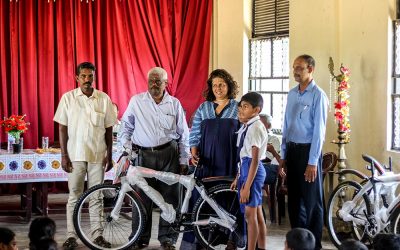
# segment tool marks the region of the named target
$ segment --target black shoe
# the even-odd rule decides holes
[[[63,244],[62,246],[64,250],[72,250],[78,247],[78,242],[77,244],[76,238],[72,237],[69,237]]]

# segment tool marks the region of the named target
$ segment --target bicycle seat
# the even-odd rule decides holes
[[[236,178],[229,176],[217,176],[213,177],[207,177],[200,180],[204,183],[214,182],[217,181],[232,182]]]
[[[373,164],[378,171],[381,176],[384,172],[385,174],[385,169],[382,165],[382,164],[377,161],[377,160],[370,156],[366,154],[362,154],[362,158],[367,162],[372,165]]]

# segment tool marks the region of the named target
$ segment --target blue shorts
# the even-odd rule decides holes
[[[248,203],[241,203],[240,206],[243,214],[245,210],[245,206],[256,207],[262,205],[262,196],[263,192],[262,192],[266,175],[265,169],[259,160],[257,172],[250,189],[250,195]],[[248,157],[244,157],[241,162],[240,173],[238,180],[238,194],[240,199],[240,192],[241,188],[245,183],[247,179],[249,170],[251,163],[252,159]]]

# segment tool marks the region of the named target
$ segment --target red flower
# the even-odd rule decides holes
[[[335,117],[337,121],[341,122],[343,119],[343,114],[340,112],[335,112]]]
[[[339,101],[341,102],[335,102],[335,109],[339,109],[339,110],[346,106],[347,106],[347,102],[343,101]]]
[[[12,115],[8,118],[4,118],[4,120],[0,120],[0,126],[4,127],[5,132],[6,132],[10,134],[14,137],[18,139],[19,139],[20,134],[25,132],[28,128],[26,127],[30,124],[29,123],[25,121],[25,115],[21,116],[16,115]]]

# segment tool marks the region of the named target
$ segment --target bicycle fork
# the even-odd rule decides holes
[[[120,215],[120,211],[122,207],[124,198],[126,193],[132,191],[133,189],[126,180],[126,177],[121,177],[121,183],[122,183],[120,191],[119,190],[118,194],[117,203],[116,201],[115,206],[112,210],[110,215],[112,219],[117,220],[118,220]]]

